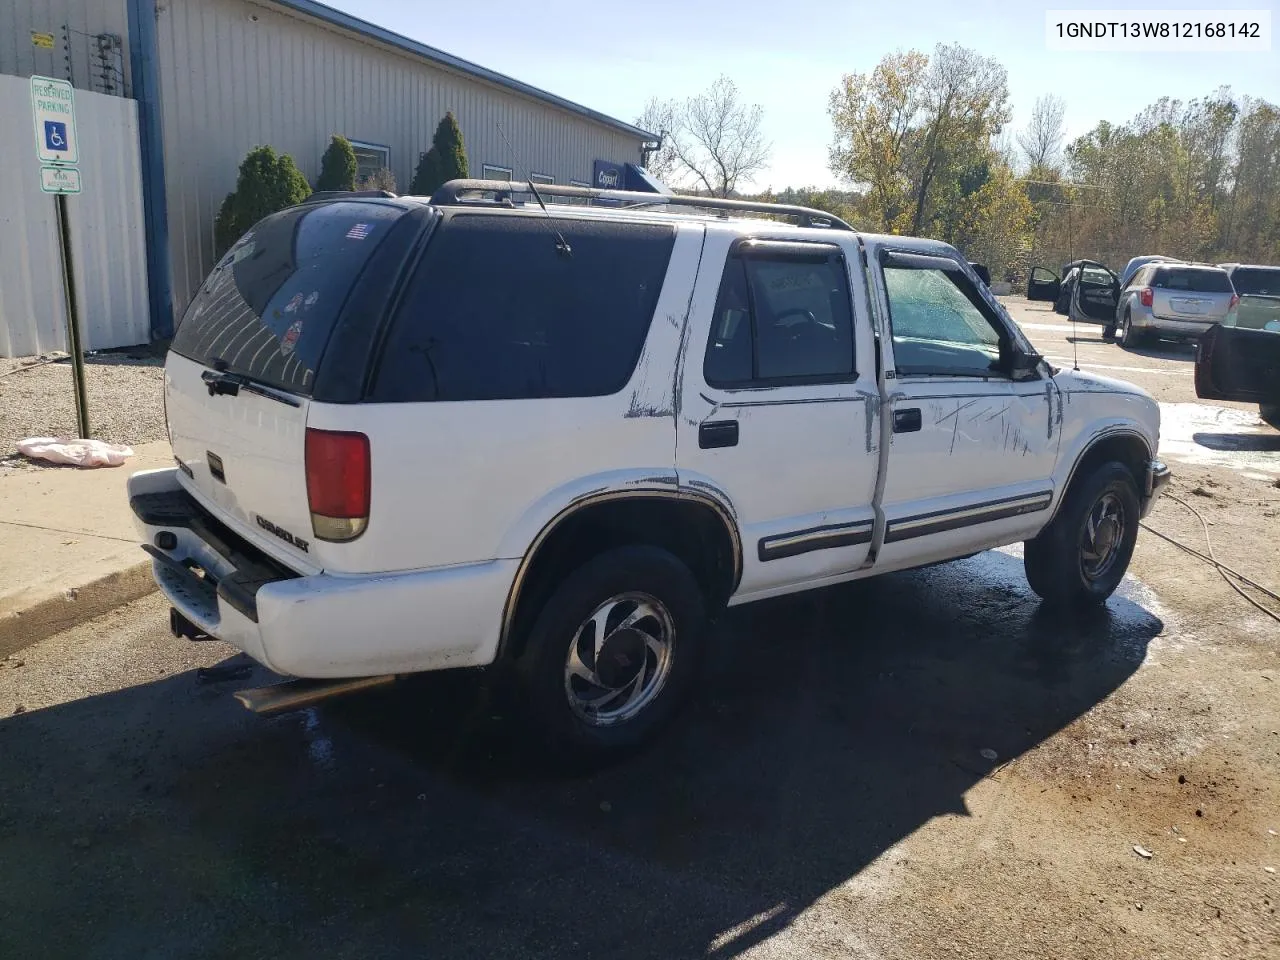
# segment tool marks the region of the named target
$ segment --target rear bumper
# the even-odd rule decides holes
[[[176,468],[133,474],[128,489],[138,530],[152,557],[155,580],[175,608],[203,631],[238,648],[277,673],[308,678],[359,677],[491,664],[496,654],[502,614],[518,560],[501,560],[411,572],[362,575],[319,574],[305,577],[285,567],[227,529],[180,486]]]
[[[1153,459],[1147,463],[1144,485],[1142,504],[1142,516],[1146,516],[1154,504],[1156,498],[1171,479],[1172,473],[1168,466],[1161,461]]]
[[[1134,328],[1146,331],[1153,331],[1172,337],[1198,337],[1212,327],[1218,320],[1214,319],[1198,320],[1163,318],[1150,313],[1130,314]]]

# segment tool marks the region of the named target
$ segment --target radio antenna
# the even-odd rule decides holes
[[[499,122],[495,120],[495,125],[515,160],[526,169],[530,171],[530,178],[525,182],[548,220],[544,221],[556,238],[556,249],[560,254],[572,258],[572,248],[560,231],[549,223],[552,218],[546,205],[531,179],[532,171],[524,162],[523,158],[518,155],[514,147]]]

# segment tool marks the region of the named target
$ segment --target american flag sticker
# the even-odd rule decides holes
[[[366,239],[371,233],[373,228],[371,224],[362,222],[354,224],[345,235],[347,239],[360,240]]]

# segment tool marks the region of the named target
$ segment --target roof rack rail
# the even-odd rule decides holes
[[[730,212],[754,212],[795,218],[801,227],[817,227],[853,231],[853,227],[838,217],[820,210],[791,205],[675,194],[663,194],[538,183],[537,190],[540,195],[610,201],[629,206],[665,206],[697,208]],[[529,193],[527,184],[517,181],[491,181],[476,179],[458,179],[444,184],[429,198],[432,204],[438,206],[456,206],[486,202],[511,206],[513,193]]]
[[[304,202],[354,198],[397,198],[397,193],[381,189],[371,190],[353,190],[349,191],[337,190],[316,191],[308,195]]]

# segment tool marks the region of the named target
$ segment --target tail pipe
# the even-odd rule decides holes
[[[268,716],[307,708],[321,701],[336,697],[390,685],[397,679],[396,674],[378,676],[332,680],[295,679],[262,687],[238,691],[234,695],[241,704],[253,713]]]

